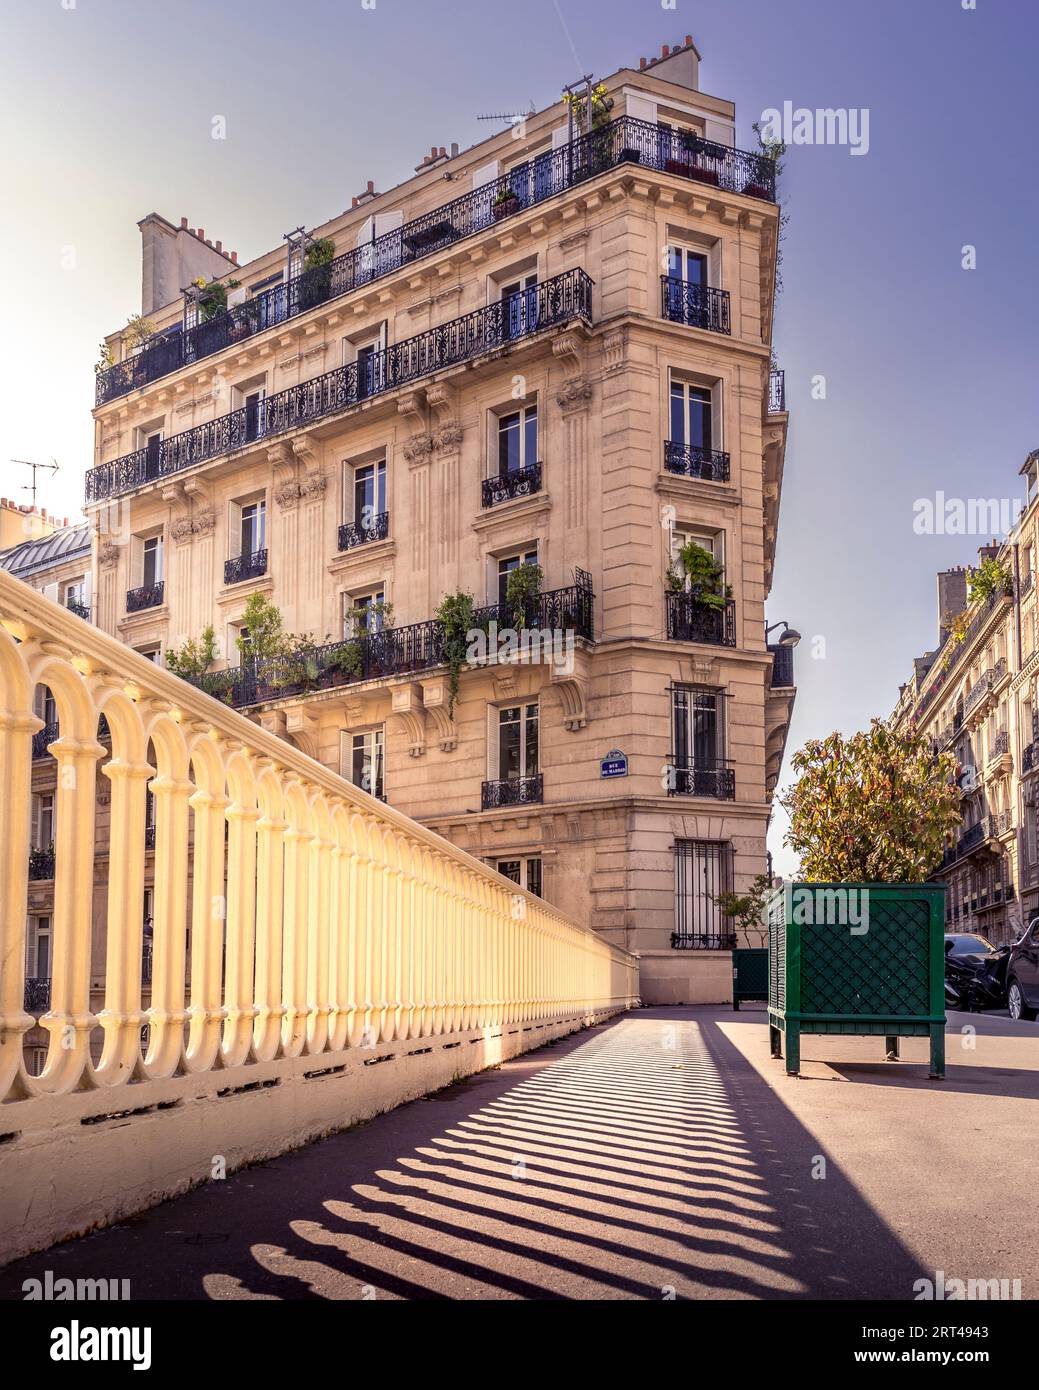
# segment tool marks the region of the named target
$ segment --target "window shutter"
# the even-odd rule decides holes
[[[499,178],[500,162],[495,160],[474,171],[472,178],[472,187],[473,191]]]
[[[368,216],[361,225],[356,240],[357,247],[370,243],[373,236],[374,220],[372,216]]]
[[[655,124],[657,119],[657,103],[653,100],[644,96],[628,93],[626,100],[626,115],[633,118]]]
[[[59,603],[59,587],[57,583],[52,583],[44,586],[43,591],[44,597],[55,603]]]
[[[553,131],[552,136],[552,146],[553,150],[565,147],[569,141],[569,124],[567,123]],[[575,125],[575,136],[580,134]]]
[[[392,212],[377,214],[374,219],[374,227],[375,237],[378,238],[388,233],[399,229],[403,223],[403,212],[399,210]]]

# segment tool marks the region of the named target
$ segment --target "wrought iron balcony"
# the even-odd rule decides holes
[[[682,933],[672,932],[670,942],[672,949],[728,951],[736,948],[738,944],[737,934],[728,932],[716,932]]]
[[[268,568],[268,550],[264,548],[234,556],[224,562],[224,584],[229,585],[264,576]]]
[[[59,727],[57,721],[51,721],[32,735],[32,759],[36,760],[49,756],[48,745],[56,740],[59,736]]]
[[[721,800],[731,800],[735,798],[735,771],[722,760],[706,765],[694,764],[690,758],[670,755],[667,767],[668,795],[682,795],[714,798]]]
[[[127,613],[140,611],[159,606],[163,603],[164,595],[164,580],[154,584],[141,586],[127,591],[126,600],[126,609]]]
[[[155,823],[150,823],[145,826],[145,846],[146,850],[154,850],[156,841],[156,827]]]
[[[710,481],[727,482],[730,477],[730,456],[727,452],[705,449],[700,446],[687,445],[670,441],[664,441],[664,464],[666,471],[678,475]]]
[[[998,731],[993,739],[988,758],[989,763],[993,763],[1004,755],[1009,753],[1009,735],[1007,729],[1003,729]]]
[[[305,694],[337,685],[430,669],[444,664],[443,627],[434,619],[420,623],[361,634],[354,638],[315,647],[293,662],[256,662],[209,673],[191,682],[217,699],[236,708]],[[523,616],[525,629],[532,634],[572,633],[574,637],[594,641],[594,595],[587,584],[580,583],[567,588],[542,593],[527,606]],[[474,610],[474,628],[488,631],[493,621],[499,630],[514,627],[516,615],[511,605],[500,603]]]
[[[64,606],[75,615],[86,621],[90,621],[90,610],[88,606],[71,597],[67,597]]]
[[[547,329],[578,320],[591,323],[593,283],[583,270],[573,269],[485,307],[445,323],[354,362],[264,398],[256,407],[241,407],[215,419],[159,441],[157,450],[144,449],[87,471],[86,496],[88,503],[133,490],[154,478],[163,478],[246,446],[250,442],[251,416],[258,416],[258,434],[267,440],[353,408],[365,401],[445,369],[480,358]]]
[[[539,773],[533,776],[484,781],[481,790],[481,807],[483,811],[517,805],[540,804],[544,801],[543,774]]]
[[[54,878],[55,866],[55,852],[53,843],[45,848],[34,848],[30,850],[28,869],[28,876],[30,880],[49,880]]]
[[[24,985],[23,1009],[27,1013],[35,1016],[47,1012],[51,1006],[51,977],[26,977]]]
[[[505,471],[482,481],[482,506],[487,509],[506,501],[535,494],[541,490],[542,478],[542,466],[540,462],[535,462],[522,468]]]
[[[734,647],[736,643],[735,620],[735,602],[731,599],[725,600],[723,609],[707,607],[695,592],[666,593],[666,630],[668,639]]]
[[[731,334],[730,317],[730,299],[728,291],[699,285],[683,280],[663,275],[661,279],[662,303],[662,316],[671,321],[725,334]]]
[[[363,522],[341,524],[338,531],[338,548],[341,552],[373,540],[385,540],[389,534],[389,513],[383,512],[370,517],[367,524]]]
[[[300,274],[207,321],[155,335],[137,354],[96,374],[96,405],[101,405],[310,310],[393,273],[457,241],[476,234],[593,177],[624,164],[636,164],[758,199],[775,200],[775,164],[769,159],[626,116],[559,149],[548,151],[480,187],[334,259],[330,264]]]
[[[989,839],[997,839],[1001,836],[1011,832],[1013,828],[1011,810],[1003,810],[991,814],[987,817],[986,832]]]
[[[785,380],[785,372],[779,369],[770,371],[769,387],[768,410],[770,414],[782,413],[786,411]]]
[[[772,688],[793,688],[795,684],[793,647],[769,644],[767,649],[773,656],[773,664],[770,684]]]
[[[1024,748],[1022,752],[1022,772],[1029,772],[1033,770],[1035,766],[1035,743],[1029,743]]]

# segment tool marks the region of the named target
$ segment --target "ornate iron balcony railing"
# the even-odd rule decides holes
[[[666,594],[666,629],[668,639],[717,645],[736,646],[735,615],[735,602],[731,599],[726,600],[723,610],[706,607],[695,593],[678,592]]]
[[[995,839],[1002,835],[1010,832],[1013,827],[1010,809],[989,814],[987,821],[987,838]]]
[[[91,616],[89,607],[72,597],[66,597],[64,605],[69,611],[84,620],[89,621]]]
[[[707,449],[697,446],[664,441],[664,465],[667,472],[708,481],[727,482],[730,477],[730,456],[728,452]]]
[[[1024,748],[1022,752],[1022,772],[1032,771],[1035,764],[1035,743],[1029,743]]]
[[[782,413],[786,411],[785,381],[785,372],[781,370],[771,370],[769,380],[769,392],[768,409],[769,413]]]
[[[488,508],[509,500],[534,494],[540,491],[542,480],[542,466],[540,462],[536,462],[519,469],[507,470],[496,475],[482,480],[482,507]]]
[[[51,1006],[51,977],[26,977],[24,984],[24,998],[23,1003],[24,1011],[35,1016],[47,1012]]]
[[[366,400],[445,369],[484,356],[548,328],[579,320],[591,323],[592,282],[582,269],[572,269],[506,298],[390,346],[365,358],[266,397],[253,410],[243,407],[160,441],[157,450],[144,449],[87,471],[86,501],[99,501],[236,450],[250,443],[250,414],[259,415],[258,435],[267,440],[352,408]]]
[[[543,774],[539,773],[533,776],[484,781],[481,790],[481,807],[483,811],[517,805],[540,804],[544,799]]]
[[[363,522],[351,523],[343,523],[338,529],[338,548],[341,552],[370,541],[387,539],[389,532],[389,512],[382,512],[371,517],[367,525]]]
[[[135,612],[162,605],[164,597],[164,581],[160,581],[154,584],[137,587],[128,591],[126,597],[126,609],[127,613]]]
[[[53,843],[45,848],[34,848],[30,850],[28,869],[28,876],[30,880],[46,880],[53,879],[55,866],[55,852]]]
[[[766,157],[693,137],[631,117],[623,117],[560,149],[548,151],[491,182],[334,259],[329,265],[306,271],[203,323],[157,335],[132,357],[97,373],[95,395],[98,406],[253,336],[326,302],[369,284],[623,163],[633,163],[766,201],[775,199],[775,164]]]
[[[738,942],[736,934],[727,932],[711,933],[682,933],[672,932],[671,937],[671,949],[728,951],[736,948]]]
[[[721,800],[735,799],[735,771],[720,759],[709,765],[694,765],[688,757],[678,758],[672,754],[668,761],[668,794],[710,797]]]
[[[1007,729],[1002,729],[997,732],[993,740],[992,745],[989,751],[989,762],[991,763],[1003,755],[1009,753],[1009,735]]]
[[[268,563],[268,550],[264,548],[234,556],[224,562],[224,583],[229,586],[249,579],[261,577],[267,573]]]
[[[56,740],[59,736],[59,727],[57,721],[51,721],[32,735],[32,759],[37,760],[49,755],[48,745]]]
[[[256,662],[209,673],[191,682],[221,702],[237,708],[272,700],[289,698],[342,684],[429,669],[444,664],[443,627],[434,619],[423,622],[359,635],[354,638],[317,646],[293,661]],[[586,585],[580,584],[543,593],[525,607],[524,628],[534,636],[538,634],[569,633],[589,641],[594,641],[594,594]],[[498,631],[515,626],[516,614],[510,605],[502,603],[479,608],[474,613],[474,628],[488,632],[493,621]]]
[[[725,334],[731,334],[730,315],[730,297],[728,291],[696,284],[680,279],[663,275],[661,279],[662,316],[668,320]]]
[[[768,644],[768,650],[773,656],[773,664],[770,684],[772,688],[791,688],[795,685],[793,648],[786,646]]]
[[[156,825],[153,823],[145,825],[145,849],[152,850],[155,848],[156,836]]]

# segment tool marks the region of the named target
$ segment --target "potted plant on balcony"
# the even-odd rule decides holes
[[[331,675],[332,686],[342,685],[361,675],[363,667],[363,657],[361,640],[353,638],[334,646],[325,661],[325,668]]]
[[[441,647],[443,661],[448,667],[449,678],[448,719],[452,719],[458,693],[460,672],[467,658],[470,635],[475,626],[475,612],[473,596],[464,590],[443,596],[434,616],[442,631]]]
[[[166,653],[166,663],[169,670],[182,679],[203,689],[207,688],[203,681],[216,657],[217,649],[215,631],[212,625],[207,625],[197,639],[187,639],[180,648],[169,648]]]
[[[491,204],[492,215],[496,221],[520,211],[521,201],[515,190],[510,187],[501,189]]]
[[[979,566],[970,570],[968,574],[968,604],[972,605],[987,602],[997,595],[1010,594],[1012,586],[1010,566],[991,556],[982,560]]]
[[[685,543],[677,555],[679,571],[670,566],[667,573],[667,588],[670,593],[688,593],[692,606],[717,612],[723,611],[727,600],[731,595],[731,586],[725,585],[723,568],[705,548],[690,540]]]
[[[223,281],[215,279],[208,282],[202,277],[198,277],[191,282],[199,291],[197,299],[198,314],[200,323],[206,323],[226,313],[228,290],[238,288],[241,283],[234,279]]]
[[[792,759],[797,781],[781,802],[791,819],[785,841],[800,857],[800,880],[774,891],[769,903],[770,979],[769,1013],[773,1056],[780,1056],[781,1034],[787,1037],[787,1072],[798,1072],[800,1034],[856,1034],[885,1037],[888,1058],[897,1059],[899,1035],[931,1038],[931,1076],[944,1074],[944,884],[921,882],[941,865],[947,837],[960,823],[959,792],[953,780],[954,759],[950,753],[934,754],[929,740],[914,729],[899,731],[876,719],[868,730],[846,739],[838,732],[806,744]]]
[[[132,315],[128,319],[126,328],[123,332],[124,344],[128,353],[136,353],[142,350],[146,343],[155,333],[155,327],[152,321],[141,315]]]
[[[542,581],[543,577],[541,567],[535,563],[525,562],[510,572],[506,581],[505,604],[511,614],[513,626],[518,629],[526,628],[530,617],[536,617],[542,590]]]
[[[332,282],[332,263],[335,257],[336,249],[334,240],[326,237],[311,241],[303,255],[303,267],[299,287],[299,304],[301,312],[327,300],[331,296]]]

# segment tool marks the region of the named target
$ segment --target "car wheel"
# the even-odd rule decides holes
[[[1027,1006],[1020,986],[1017,980],[1012,978],[1008,985],[1008,1008],[1011,1018],[1016,1021],[1032,1021],[1036,1019],[1037,1013],[1036,1009]]]

